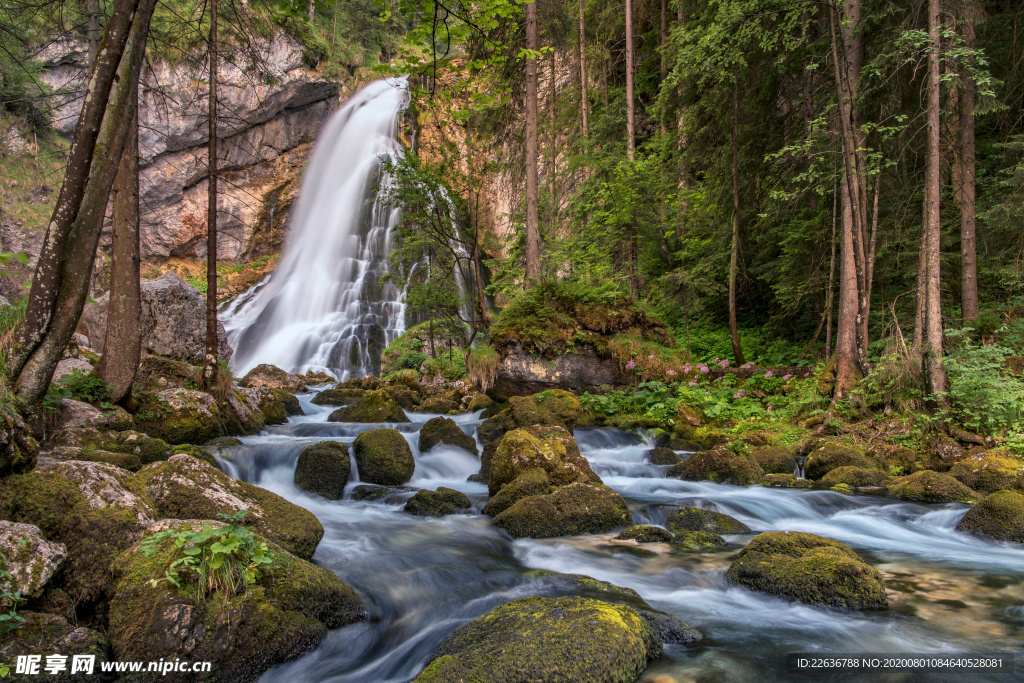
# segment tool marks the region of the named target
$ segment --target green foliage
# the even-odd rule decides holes
[[[71,397],[77,400],[93,404],[105,403],[110,398],[108,389],[104,382],[98,377],[78,369],[74,369],[59,380],[60,386],[69,392]]]
[[[16,613],[19,606],[28,600],[18,591],[11,591],[14,576],[6,569],[8,558],[0,551],[0,610],[6,610],[6,612],[0,612],[0,636],[5,636],[11,632],[18,629],[25,619]],[[25,542],[23,538],[21,543]]]
[[[427,354],[419,351],[409,351],[398,358],[392,366],[394,370],[413,370],[418,371],[422,365],[429,357]]]
[[[1006,359],[1013,353],[1010,349],[997,345],[975,345],[968,335],[970,328],[961,330],[947,330],[947,336],[962,342],[962,346],[956,355],[946,357],[947,376],[949,385],[948,394],[952,416],[968,428],[986,434],[1009,432],[1018,433],[1024,430],[1024,379],[1007,372]]]

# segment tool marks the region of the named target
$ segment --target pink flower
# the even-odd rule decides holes
[[[783,376],[782,379],[787,381],[792,378],[790,374],[787,374]]]
[[[650,354],[647,358],[649,359],[647,360],[653,360],[655,359],[655,355],[654,354]]]
[[[696,386],[698,382],[696,378],[695,378],[688,384],[691,386]]]
[[[809,377],[811,373],[809,371],[804,374],[804,377]]]
[[[773,407],[770,403],[767,407],[767,411],[770,412],[773,410]]]
[[[692,366],[688,363],[683,366],[683,373],[686,374],[690,373],[692,370]]]
[[[723,360],[718,363],[721,368],[727,368],[729,365],[729,361],[727,360]]]
[[[669,369],[666,373],[667,376],[672,376],[672,377],[676,376],[677,373],[673,370]]]
[[[736,399],[742,398],[746,396],[746,391],[741,389],[733,395],[733,398]]]
[[[700,364],[696,367],[703,373],[709,373],[710,369],[707,365],[701,364]]]
[[[771,370],[767,370],[764,376],[767,378],[774,376],[774,372]]]
[[[634,369],[636,365],[634,359],[630,359],[627,363],[626,365],[626,369],[630,370]]]

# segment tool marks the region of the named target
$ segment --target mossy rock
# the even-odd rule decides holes
[[[5,410],[0,410],[0,477],[30,471],[36,464],[39,451],[39,446],[36,440],[32,437],[23,420],[19,415],[11,415]]]
[[[552,492],[552,487],[546,472],[540,468],[535,468],[524,471],[516,479],[502,487],[485,505],[482,511],[484,515],[496,516],[522,499],[530,496],[543,495]]]
[[[850,487],[868,487],[885,485],[892,477],[883,471],[875,469],[867,469],[851,466],[846,466],[833,469],[820,480],[821,485],[831,487],[842,484]]]
[[[131,472],[135,472],[142,468],[143,464],[137,455],[131,454],[110,452],[96,449],[98,450],[83,451],[75,459],[83,461],[105,463]]]
[[[323,441],[306,447],[300,453],[294,474],[294,482],[298,488],[318,494],[328,499],[337,500],[341,498],[349,479],[351,466],[349,448],[346,444],[338,441]]]
[[[562,427],[537,425],[529,428],[514,430],[506,433],[489,461],[488,482],[489,491],[493,496],[505,485],[513,481],[525,471],[537,468],[544,469],[552,486],[561,486],[574,482],[585,481],[600,483],[600,478],[594,473],[586,459],[580,454],[578,446],[570,433]]]
[[[670,543],[674,549],[689,551],[695,551],[712,550],[725,545],[725,540],[721,535],[705,531],[680,531],[674,534]]]
[[[333,422],[386,423],[405,423],[410,421],[405,414],[400,405],[394,401],[386,391],[380,390],[376,390],[368,392],[353,405],[342,407],[332,412],[327,421]]]
[[[767,532],[758,535],[741,551],[728,570],[727,575],[732,582],[750,589],[800,601],[809,604],[849,609],[878,609],[886,607],[888,603],[881,574],[874,568],[863,562],[849,546],[835,540],[800,532]]]
[[[129,454],[137,456],[143,465],[165,460],[169,457],[171,446],[162,439],[152,437],[142,432],[130,430],[122,431],[103,431],[92,429],[79,430],[67,443],[71,445],[80,446],[85,453],[95,450],[117,453]]]
[[[762,483],[767,486],[782,488],[810,488],[814,486],[814,482],[806,479],[798,479],[793,473],[788,474],[770,474],[766,475]]]
[[[474,412],[484,410],[486,410],[496,404],[490,397],[482,393],[477,393],[471,397],[467,405],[467,412]]]
[[[270,388],[271,389],[250,390],[250,396],[256,396],[259,410],[263,413],[266,424],[285,424],[289,416],[302,416],[304,412],[298,399],[295,395],[282,389]]]
[[[374,484],[395,486],[405,484],[412,478],[415,468],[415,463],[411,448],[403,435],[395,429],[375,429],[360,433],[352,444],[360,481]]]
[[[418,445],[421,452],[426,452],[440,444],[445,444],[457,447],[478,456],[477,446],[475,439],[463,431],[453,420],[443,417],[436,417],[427,421],[423,426],[420,432]]]
[[[674,465],[681,462],[681,458],[671,448],[663,447],[656,447],[648,451],[648,457],[651,464],[658,465]]]
[[[194,443],[204,443],[223,434],[226,429],[226,419],[213,396],[204,392],[182,389],[169,389],[160,392],[142,394],[134,416],[137,427],[148,435],[165,441],[170,444]]]
[[[489,418],[478,426],[478,435],[483,444],[499,439],[506,433],[515,429],[536,425],[551,426],[561,426],[571,433],[583,411],[577,398],[570,392],[559,390],[549,390],[532,396],[522,397],[512,397],[509,401],[509,405],[495,416]]]
[[[607,532],[620,527],[632,525],[632,518],[625,500],[616,492],[604,485],[589,483],[574,483],[562,487],[551,493],[523,498],[496,516],[492,522],[495,526],[506,530],[514,537],[553,537]]]
[[[651,525],[637,525],[623,529],[616,538],[620,540],[635,540],[639,543],[660,542],[670,542],[674,538],[672,533],[663,528]]]
[[[677,476],[683,480],[696,481],[705,480],[723,484],[746,485],[757,483],[764,477],[764,471],[749,454],[734,452],[724,445],[719,445],[710,450],[694,454],[687,461],[674,466],[667,472],[667,476],[673,477]]]
[[[876,445],[871,449],[870,454],[879,464],[883,470],[896,475],[908,475],[917,469],[918,453],[914,450],[905,446],[885,443]]]
[[[481,468],[478,475],[480,483],[488,484],[490,475],[490,466],[497,449],[500,444],[500,440],[484,444],[481,453]]]
[[[351,388],[339,385],[332,389],[326,389],[317,393],[312,400],[312,404],[323,406],[347,406],[354,405],[360,400],[366,396],[367,392],[360,388]]]
[[[1024,463],[1007,449],[995,449],[974,455],[970,455],[954,464],[949,470],[949,474],[973,490],[985,493],[990,493],[1001,490],[1012,489],[1020,477]]]
[[[432,413],[444,415],[458,413],[461,405],[448,394],[443,394],[429,397],[425,399],[417,406],[416,411],[424,413]]]
[[[570,596],[549,598],[531,597],[514,600],[459,628],[442,644],[425,670],[413,680],[417,683],[462,683],[468,681],[530,681],[535,683],[632,683],[637,680],[649,661],[662,653],[662,642],[652,627],[635,608],[587,598]]]
[[[956,526],[956,530],[1003,541],[1011,541],[1024,544],[1024,494],[1015,491],[1003,490],[992,493],[973,506],[964,516]]]
[[[887,495],[894,498],[930,503],[973,502],[977,497],[975,493],[965,485],[948,474],[924,470],[907,476],[896,479],[888,484],[886,491]]]
[[[925,468],[939,472],[947,472],[954,465],[967,456],[967,451],[954,439],[944,434],[937,434],[925,440],[922,450],[922,458]]]
[[[323,526],[313,514],[270,491],[232,478],[214,467],[189,455],[181,454],[170,457],[166,462],[152,464],[142,469],[137,475],[158,513],[163,517],[178,519],[201,519],[216,520],[220,514],[234,514],[241,510],[248,510],[244,523],[299,557],[310,559],[324,533]]]
[[[419,392],[405,386],[393,387],[388,386],[384,388],[392,399],[397,403],[405,410],[415,411],[421,400],[421,396]]]
[[[169,539],[149,558],[133,546],[119,557],[114,566],[116,587],[109,614],[109,635],[118,660],[182,659],[213,662],[209,681],[231,681],[254,680],[272,666],[308,652],[321,642],[328,628],[337,628],[366,618],[363,603],[353,589],[328,570],[292,556],[268,539],[273,563],[259,570],[255,584],[236,594],[215,593],[198,601],[195,587],[186,583],[181,590],[165,581],[153,586],[150,580],[161,579],[170,563],[181,555]],[[197,529],[199,522],[178,522],[173,526]],[[135,678],[129,677],[125,680],[149,680],[144,676]]]
[[[795,471],[796,461],[792,452],[788,449],[777,446],[760,445],[750,449],[749,453],[766,474],[790,474]]]
[[[877,469],[877,463],[859,449],[834,443],[826,442],[816,447],[808,456],[805,466],[805,474],[808,479],[819,480],[829,472],[840,467],[851,466],[866,469]]]
[[[752,530],[744,523],[726,514],[715,511],[692,507],[682,507],[668,515],[665,525],[672,533],[681,533],[689,531],[700,531],[717,534],[729,534],[748,533]]]
[[[353,487],[351,494],[353,500],[360,501],[369,501],[378,500],[401,493],[412,492],[416,490],[409,487],[399,486],[382,486],[361,484]]]
[[[208,449],[211,448],[218,449],[243,445],[243,442],[239,439],[235,437],[219,437],[209,441],[204,444],[204,447]]]
[[[191,444],[180,444],[172,448],[169,455],[171,456],[181,454],[192,456],[215,467],[219,467],[213,455],[207,449]]]
[[[58,584],[77,602],[85,605],[94,604],[108,596],[110,588],[110,565],[114,558],[138,539],[157,516],[142,485],[128,471],[103,463],[76,461],[65,461],[41,466],[28,473],[10,476],[0,481],[0,518],[37,526],[47,540],[64,544],[68,550]]]
[[[439,487],[436,491],[424,490],[417,491],[415,495],[405,504],[404,511],[413,515],[426,516],[442,516],[454,514],[460,511],[467,510],[472,506],[472,502],[467,495],[459,491],[445,487]]]
[[[289,373],[282,369],[270,364],[260,364],[248,372],[239,382],[239,386],[246,388],[269,388],[282,390],[290,393],[306,391],[306,382],[302,376]]]
[[[80,674],[70,675],[70,663],[75,655],[95,657],[94,672],[99,673],[101,663],[108,661],[109,640],[102,633],[85,627],[71,624],[61,615],[21,611],[18,615],[24,620],[17,628],[0,636],[0,661],[10,662],[12,668],[18,656],[37,655],[42,656],[41,671],[45,665],[47,656],[58,654],[68,657],[65,672],[31,677],[16,675],[13,680],[30,680],[40,678],[52,683],[66,683],[86,681],[94,677]]]

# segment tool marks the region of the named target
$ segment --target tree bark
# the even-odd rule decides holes
[[[926,246],[925,306],[924,310],[925,326],[924,363],[928,391],[932,394],[945,392],[946,382],[942,356],[943,330],[941,309],[940,234],[941,227],[940,218],[940,146],[941,142],[940,121],[940,0],[928,0],[928,23],[931,47],[928,55],[927,110],[927,142],[925,182],[929,189],[922,228],[922,241]]]
[[[141,307],[139,221],[138,128],[137,83],[131,97],[132,121],[112,189],[112,211],[111,282],[105,335],[101,358],[95,372],[105,383],[113,403],[122,404],[130,397],[141,354],[142,330],[140,325]]]
[[[548,109],[549,126],[550,130],[549,139],[548,170],[551,199],[551,210],[552,224],[556,223],[559,211],[556,180],[557,170],[557,139],[556,116],[556,102],[557,94],[556,71],[557,67],[556,54],[552,49],[551,58],[550,91]]]
[[[628,155],[631,160],[634,158],[636,145],[635,134],[634,73],[634,48],[632,18],[632,0],[625,0],[626,61],[626,92],[627,116]]]
[[[208,107],[208,184],[207,239],[206,346],[203,378],[208,388],[215,382],[218,354],[217,285],[217,128],[218,17],[217,0],[210,0],[209,60]]]
[[[526,59],[526,166],[526,275],[528,280],[537,280],[540,275],[540,242],[538,208],[538,105],[537,98],[538,80],[537,59],[531,56]],[[537,30],[536,7],[535,0],[526,5],[526,30],[527,50],[537,51]]]
[[[309,0],[308,5],[307,14],[309,21],[313,21],[315,18],[315,0]]]
[[[660,68],[660,77],[661,81],[665,81],[667,74],[667,68],[666,45],[668,32],[667,17],[667,0],[661,0],[660,7],[661,12],[660,17],[661,22],[660,29],[660,51],[661,55]]]
[[[44,331],[27,354],[14,383],[14,393],[21,408],[32,413],[45,395],[56,367],[78,324],[89,290],[93,265],[105,214],[105,210],[131,123],[130,109],[133,85],[138,83],[151,19],[156,0],[140,0],[134,5],[127,38],[123,44],[108,97],[102,105],[102,120],[92,148],[87,177],[82,185],[81,199],[76,206],[67,207],[76,215],[62,244],[53,243],[60,255],[51,282],[57,283],[55,290],[46,294],[53,299]],[[97,66],[102,63],[111,42],[106,40],[97,57]],[[115,23],[113,19],[108,26],[108,39]],[[92,76],[96,81],[97,68]],[[65,184],[70,180],[67,174]]]
[[[826,296],[826,313],[827,317],[826,326],[825,359],[830,359],[832,355],[832,329],[834,302],[834,284],[836,265],[836,240],[838,217],[839,193],[838,176],[833,189],[832,230],[830,244],[831,249],[829,275]]]
[[[975,214],[976,178],[975,121],[974,111],[976,86],[970,73],[962,75],[963,91],[960,100],[959,152],[958,159],[960,181],[956,196],[961,214],[961,315],[964,321],[975,321],[979,315]],[[962,23],[964,40],[967,48],[973,49],[975,41],[975,24],[974,7],[969,3]]]
[[[740,217],[739,212],[740,206],[739,183],[739,96],[738,71],[734,69],[733,98],[732,115],[733,119],[732,142],[732,189],[733,211],[732,232],[729,271],[729,324],[731,341],[734,359],[737,366],[742,366],[745,362],[738,335],[737,314],[737,282],[740,239]]]
[[[857,333],[858,293],[853,237],[853,212],[849,184],[843,181],[839,183],[841,209],[840,230],[840,280],[835,353],[836,382],[834,399],[839,400],[847,398],[862,373],[858,362]]]
[[[99,0],[88,0],[87,11],[88,9],[88,44],[89,46],[88,59],[90,65],[94,64],[98,51],[101,37],[100,22],[100,4]]]
[[[586,76],[586,63],[585,46],[586,42],[585,25],[585,0],[579,0],[579,66],[581,101],[581,115],[582,137],[586,140],[589,136],[589,113],[588,92]]]

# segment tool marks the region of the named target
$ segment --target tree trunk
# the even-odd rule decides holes
[[[660,7],[661,13],[660,17],[661,21],[660,30],[660,54],[661,58],[660,65],[660,78],[662,82],[667,78],[667,68],[666,45],[668,32],[667,21],[667,0],[661,0]]]
[[[207,233],[206,352],[203,377],[208,388],[215,382],[218,354],[217,283],[217,135],[218,114],[217,109],[218,31],[217,0],[210,0],[209,60],[208,107],[208,188]]]
[[[309,21],[313,21],[315,18],[315,0],[309,0],[308,5],[307,14]]]
[[[589,136],[589,119],[588,92],[586,76],[585,35],[585,0],[579,0],[579,66],[581,101],[581,114],[582,136],[586,140]]]
[[[838,176],[834,184],[832,220],[832,231],[830,244],[831,250],[829,274],[826,297],[826,313],[827,317],[826,328],[825,356],[826,361],[832,357],[832,329],[834,302],[834,286],[836,259],[836,242],[839,196]]]
[[[526,275],[528,280],[537,280],[540,275],[540,242],[538,208],[538,105],[537,98],[538,80],[537,59],[531,56],[526,59],[526,105],[527,109],[526,132],[526,255]],[[537,30],[536,7],[535,0],[526,5],[526,28],[527,50],[537,51]]]
[[[549,186],[551,197],[551,210],[552,224],[556,223],[559,212],[556,180],[557,160],[556,100],[557,94],[556,71],[557,67],[556,54],[552,49],[551,58],[550,93],[549,98],[548,113],[550,133],[549,138],[549,155],[548,164]]]
[[[933,394],[945,392],[946,382],[942,356],[943,330],[941,309],[940,234],[940,146],[941,142],[940,125],[940,0],[928,0],[928,22],[931,47],[928,58],[927,117],[927,141],[925,182],[929,189],[922,228],[922,240],[926,245],[925,306],[924,310],[925,326],[924,362],[928,391]]]
[[[733,105],[732,110],[733,122],[732,139],[732,190],[733,210],[732,233],[729,272],[729,326],[734,359],[737,366],[742,366],[745,362],[738,336],[737,313],[737,284],[740,232],[739,160],[739,96],[738,71],[734,69]]]
[[[974,111],[976,87],[971,74],[962,74],[963,91],[960,100],[959,152],[958,159],[960,182],[956,195],[961,214],[961,316],[964,321],[975,321],[979,315],[975,216],[976,170],[975,137],[975,120]],[[966,47],[973,48],[975,40],[974,9],[969,3],[962,25]]]
[[[112,231],[110,288],[105,337],[101,358],[95,372],[105,383],[113,403],[123,404],[130,396],[141,354],[142,330],[140,325],[141,307],[139,221],[138,128],[137,83],[130,99],[133,111],[130,128],[112,189]]]
[[[626,94],[627,116],[628,153],[630,160],[634,158],[636,145],[635,134],[634,74],[634,48],[632,18],[632,0],[625,0],[626,61]]]
[[[33,412],[45,395],[55,369],[78,324],[89,290],[93,265],[110,192],[129,130],[132,117],[130,113],[132,85],[138,83],[151,19],[156,0],[140,0],[133,8],[129,31],[121,50],[109,94],[99,105],[104,112],[88,163],[87,177],[82,184],[81,199],[76,206],[67,207],[76,215],[62,244],[53,243],[61,257],[57,262],[53,277],[43,287],[56,282],[56,289],[45,293],[53,302],[46,319],[47,325],[25,357],[14,383],[14,392],[21,409]],[[97,66],[102,64],[112,41],[105,40],[97,56]],[[66,187],[72,180],[70,167],[65,182]],[[108,27],[108,39],[115,23],[113,18]],[[83,116],[91,103],[87,97]],[[98,67],[93,73],[93,83],[97,80]]]
[[[99,0],[88,0],[87,8],[88,12],[88,44],[89,46],[88,59],[90,65],[94,64],[98,51],[101,37],[100,22],[100,4]]]
[[[839,184],[841,212],[840,227],[840,280],[835,353],[836,382],[834,399],[838,400],[845,399],[862,374],[857,355],[857,324],[858,302],[857,279],[854,251],[852,205],[848,183],[841,180]]]

